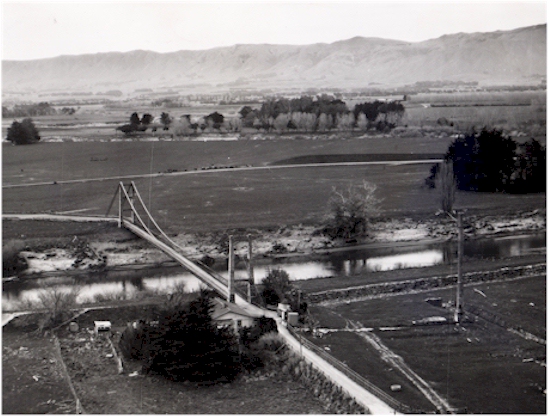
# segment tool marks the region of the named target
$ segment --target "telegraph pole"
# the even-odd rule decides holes
[[[118,224],[118,228],[121,228],[123,223],[123,193],[122,189],[123,185],[121,182],[118,187],[118,203],[119,209]]]
[[[234,287],[234,255],[233,240],[233,236],[229,234],[229,244],[228,267],[228,300],[231,304],[235,302]]]
[[[463,242],[464,238],[463,233],[463,228],[462,213],[458,211],[457,215],[458,231],[458,250],[457,273],[457,285],[456,302],[456,306],[454,316],[454,322],[460,324],[463,313],[463,290],[462,269],[463,247]]]
[[[252,287],[254,284],[254,274],[252,262],[252,255],[253,257],[252,248],[252,239],[250,234],[247,235],[248,239],[248,279],[247,294],[248,302],[251,303],[252,297]]]

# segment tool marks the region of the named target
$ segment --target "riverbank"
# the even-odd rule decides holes
[[[3,251],[16,251],[28,267],[19,274],[28,276],[52,273],[62,271],[70,273],[143,268],[169,265],[173,262],[168,256],[139,239],[126,230],[118,229],[115,224],[99,223],[58,222],[43,220],[22,220],[4,219],[3,224]],[[378,219],[372,222],[368,237],[354,242],[333,241],[320,233],[318,226],[306,225],[284,226],[274,229],[227,230],[196,234],[182,233],[171,237],[176,244],[180,246],[189,258],[209,261],[222,260],[227,258],[229,234],[233,236],[235,252],[238,257],[246,258],[248,250],[248,234],[252,240],[254,257],[259,260],[293,256],[305,258],[331,252],[367,248],[395,247],[415,243],[435,243],[457,238],[457,228],[455,222],[447,216],[434,216],[427,220],[408,217],[396,219]],[[546,210],[494,215],[472,215],[464,217],[465,239],[476,239],[496,236],[505,237],[544,232],[546,228]]]

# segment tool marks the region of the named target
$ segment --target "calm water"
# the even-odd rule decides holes
[[[281,268],[288,272],[292,280],[302,280],[389,270],[406,268],[431,266],[446,263],[456,263],[457,247],[455,241],[428,245],[410,245],[385,248],[352,250],[325,255],[314,261],[302,261],[290,258],[276,259],[265,265],[255,265],[254,270],[255,281],[260,282],[270,269]],[[179,267],[165,268],[149,269],[141,271],[113,271],[97,274],[69,276],[61,273],[58,277],[54,277],[4,283],[2,297],[3,311],[17,308],[22,299],[36,300],[42,288],[54,286],[67,291],[75,287],[79,288],[79,301],[91,300],[99,294],[118,294],[129,299],[138,292],[144,290],[166,293],[171,292],[175,286],[184,285],[186,290],[195,290],[200,288],[202,282]],[[499,258],[524,255],[545,250],[546,244],[546,234],[540,234],[489,239],[465,242],[464,253],[466,257],[480,259]],[[235,278],[245,279],[247,275],[243,264],[236,264]],[[217,271],[226,277],[225,265],[216,265]]]

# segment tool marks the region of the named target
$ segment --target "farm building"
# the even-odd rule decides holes
[[[234,326],[235,331],[242,327],[249,327],[253,325],[255,319],[261,316],[246,311],[235,304],[215,297],[214,302],[214,309],[212,316],[213,321],[217,323],[218,326]]]

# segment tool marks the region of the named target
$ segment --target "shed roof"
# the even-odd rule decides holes
[[[234,303],[230,303],[224,300],[218,298],[214,298],[214,310],[212,314],[212,319],[217,320],[226,314],[230,313],[241,316],[247,318],[257,318],[261,316],[259,314],[250,312],[243,309]]]

